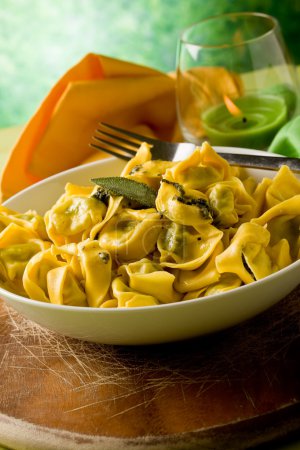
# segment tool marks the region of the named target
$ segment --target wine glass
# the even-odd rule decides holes
[[[177,109],[179,123],[184,139],[199,145],[206,139],[213,145],[266,149],[280,128],[297,113],[299,86],[295,68],[290,59],[277,20],[270,16],[258,13],[232,13],[209,18],[184,30],[179,40],[177,56]]]

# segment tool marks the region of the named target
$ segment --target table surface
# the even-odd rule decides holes
[[[0,442],[18,450],[20,443],[27,444],[29,449],[94,448],[116,449],[123,448],[149,449],[239,449],[252,447],[288,436],[300,429],[300,369],[299,360],[300,286],[294,292],[266,312],[240,325],[219,333],[187,341],[154,346],[129,347],[98,345],[60,336],[41,328],[0,302]],[[40,443],[52,443],[50,448]]]
[[[130,448],[143,449],[235,449],[250,448],[299,449],[300,411],[300,370],[299,361],[300,287],[268,311],[240,325],[219,333],[188,341],[156,346],[133,347],[102,346],[59,336],[42,328],[23,318],[0,300],[0,444],[15,449],[60,449],[108,449]],[[0,154],[4,160],[21,127],[0,131]]]

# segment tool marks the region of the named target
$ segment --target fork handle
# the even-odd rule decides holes
[[[269,170],[278,170],[282,165],[286,165],[293,171],[300,174],[300,159],[296,158],[281,157],[258,155],[251,154],[251,155],[240,154],[226,153],[218,152],[219,155],[225,159],[232,165],[237,165],[242,167],[253,168],[257,168]]]

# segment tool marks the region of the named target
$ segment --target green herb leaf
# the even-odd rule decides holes
[[[156,191],[145,184],[128,178],[122,177],[105,177],[103,178],[93,178],[91,181],[100,186],[101,190],[108,195],[117,196],[122,196],[128,199],[136,202],[143,206],[150,208],[155,207]]]

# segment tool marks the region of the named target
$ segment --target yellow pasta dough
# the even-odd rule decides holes
[[[102,247],[111,253],[112,257],[117,261],[128,261],[142,258],[155,249],[155,245],[159,234],[162,228],[162,222],[160,214],[153,208],[140,210],[124,209],[112,217],[104,226],[100,232],[98,238]]]
[[[104,203],[95,199],[91,196],[93,188],[76,186],[68,183],[65,190],[65,194],[60,197],[56,203],[45,215],[45,221],[48,235],[55,244],[60,245],[70,242],[79,242],[87,237],[90,231],[95,224],[102,221],[106,211],[106,207]]]
[[[179,292],[176,292],[173,286],[175,279],[175,275],[163,270],[162,266],[146,258],[142,259],[142,260],[119,267],[119,273],[124,275],[131,289],[144,294],[152,296],[162,303],[168,303],[180,300],[182,296]]]

